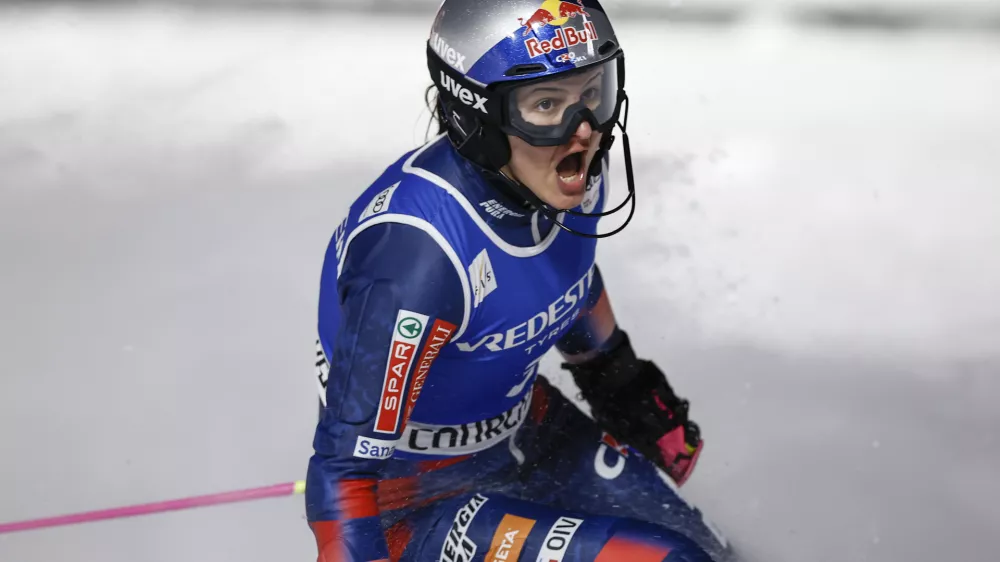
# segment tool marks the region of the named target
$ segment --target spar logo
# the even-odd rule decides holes
[[[406,384],[412,366],[416,348],[419,343],[428,319],[426,315],[400,309],[395,323],[378,413],[376,418],[374,432],[393,434],[398,430],[403,409]]]
[[[408,317],[400,321],[397,325],[397,331],[399,335],[405,338],[418,338],[423,328],[423,322],[415,317]],[[426,316],[424,316],[422,321],[426,322]]]
[[[533,32],[537,34],[540,29],[550,25],[558,28],[555,32],[555,38],[547,40],[532,38],[525,40],[524,44],[529,54],[532,58],[548,54],[554,51],[565,50],[575,46],[597,41],[599,37],[595,25],[587,19],[590,15],[586,10],[581,1],[571,2],[556,0],[545,0],[540,7],[527,19],[519,18],[519,23],[524,29],[523,36],[527,36]],[[564,25],[578,17],[583,21],[583,28],[568,27]],[[564,59],[559,62],[566,62],[574,59]]]

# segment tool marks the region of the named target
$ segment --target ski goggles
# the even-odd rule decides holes
[[[507,134],[521,138],[533,146],[557,146],[567,144],[585,120],[597,131],[608,132],[615,126],[626,97],[624,90],[624,55],[620,52],[602,62],[572,69],[555,75],[532,79],[504,81],[486,88],[472,82],[433,56],[429,57],[432,76],[436,76],[439,94],[467,106],[481,121],[494,125]]]

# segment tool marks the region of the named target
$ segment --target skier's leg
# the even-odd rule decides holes
[[[622,518],[595,516],[551,508],[537,504],[493,494],[474,494],[443,501],[413,513],[388,531],[393,562],[467,562],[474,559],[487,561],[504,560],[508,562],[536,560],[555,562],[711,562],[711,558],[691,540],[677,533],[653,524]]]
[[[684,534],[699,544],[717,560],[729,560],[732,556],[728,543],[697,508],[685,501],[670,478],[653,464],[635,453],[620,446],[545,379],[539,378],[535,388],[535,401],[544,403],[544,412],[517,435],[516,443],[523,451],[525,458],[520,497],[558,508],[580,512],[629,518],[661,525]]]

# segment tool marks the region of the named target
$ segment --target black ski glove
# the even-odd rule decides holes
[[[637,358],[626,334],[620,331],[621,341],[613,348],[588,361],[578,364],[563,363],[562,367],[570,371],[584,398],[591,405],[593,417],[604,430],[620,441],[629,445],[663,469],[680,487],[692,473],[703,446],[699,427],[688,418],[689,402],[677,396],[658,367],[653,362]]]

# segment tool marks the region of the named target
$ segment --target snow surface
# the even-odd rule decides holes
[[[640,207],[632,227],[602,244],[599,256],[617,315],[641,351],[664,366],[705,431],[708,449],[685,493],[757,561],[993,562],[1000,547],[1000,213],[1000,39],[986,35],[828,33],[759,26],[723,30],[665,25],[619,24],[628,55],[631,122]],[[312,359],[318,274],[325,245],[351,199],[399,154],[421,142],[425,133],[423,42],[430,22],[372,15],[199,13],[182,10],[89,10],[0,7],[0,440],[0,522],[291,481],[303,477],[316,416]],[[71,559],[107,562],[314,560],[301,498],[287,498],[0,537],[0,561]],[[565,384],[552,357],[544,369]]]

